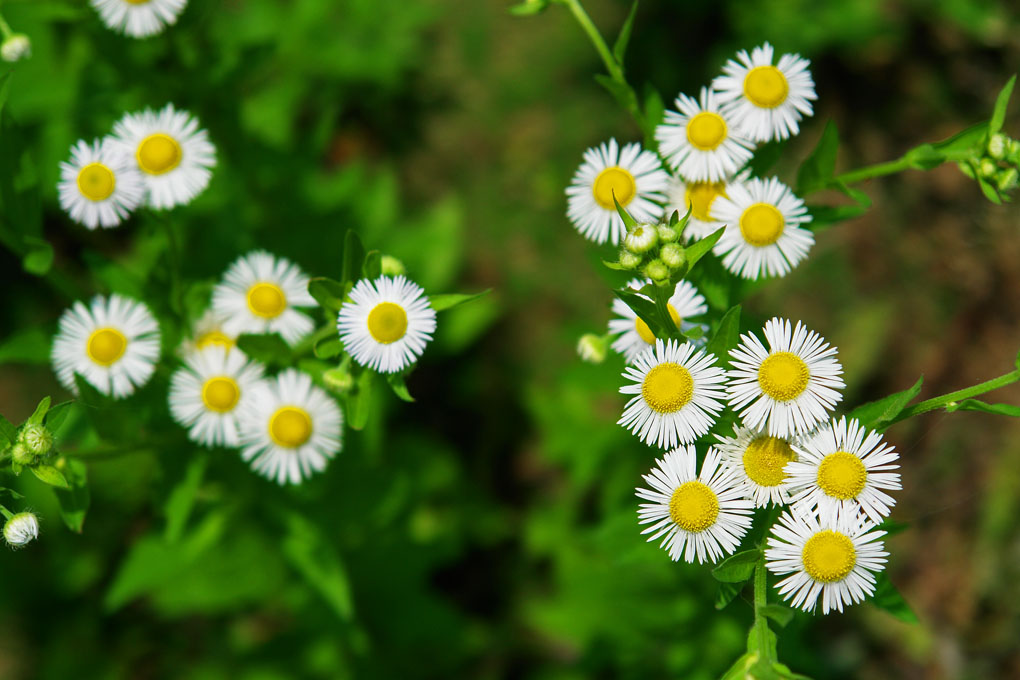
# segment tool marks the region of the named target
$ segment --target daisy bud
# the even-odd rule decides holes
[[[686,262],[686,256],[685,251],[682,247],[675,243],[668,243],[661,248],[660,253],[660,258],[669,268],[674,269],[680,268]]]
[[[16,62],[31,56],[31,42],[27,35],[18,33],[9,36],[0,46],[0,58],[8,62]]]
[[[629,269],[636,269],[641,265],[642,259],[640,255],[637,255],[623,248],[620,253],[618,262],[623,267]]]
[[[658,240],[657,228],[653,225],[647,224],[637,224],[626,236],[624,242],[626,249],[635,254],[642,254],[647,252],[654,248]]]
[[[37,516],[30,512],[21,512],[10,517],[4,526],[3,531],[4,538],[11,547],[22,547],[37,538],[39,529]]]
[[[1007,154],[1009,143],[1009,138],[1005,135],[1001,133],[997,133],[991,137],[987,145],[987,154],[996,160],[1003,160]]]
[[[47,428],[40,424],[27,425],[21,432],[18,439],[32,455],[44,456],[49,453],[53,445],[53,436]]]
[[[983,158],[979,166],[979,171],[981,176],[988,179],[993,179],[998,171],[998,166],[994,161],[988,158]]]
[[[381,271],[382,275],[395,277],[398,276],[406,275],[406,269],[403,263],[396,258],[389,255],[383,255],[381,258]]]
[[[645,275],[653,281],[657,285],[662,285],[669,280],[670,270],[662,260],[656,259],[650,262],[645,266],[644,271]]]
[[[579,340],[577,347],[577,351],[581,359],[590,363],[601,363],[605,360],[607,353],[607,337],[589,333],[582,336]]]
[[[11,449],[12,460],[16,463],[23,466],[33,465],[37,460],[37,454],[33,453],[23,442],[16,442]]]
[[[1009,141],[1006,161],[1012,165],[1020,165],[1020,140],[1014,139],[1010,139]]]
[[[996,182],[1000,192],[1007,192],[1012,190],[1017,187],[1020,180],[1020,173],[1016,167],[1013,167],[1000,171],[996,177]]]
[[[659,225],[657,229],[659,240],[664,243],[669,243],[677,241],[679,237],[679,232],[674,228],[667,225]]]
[[[349,391],[354,385],[354,380],[352,376],[346,369],[338,368],[334,368],[324,372],[322,377],[323,381],[327,388],[337,393],[343,393]]]

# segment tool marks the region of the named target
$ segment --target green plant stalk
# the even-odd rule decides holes
[[[670,288],[659,286],[655,286],[655,302],[659,323],[662,327],[668,339],[683,340],[680,330],[675,324],[669,311],[668,301],[670,296]]]
[[[179,316],[183,316],[182,289],[180,272],[181,258],[181,250],[175,229],[169,217],[160,216],[159,220],[163,225],[167,235],[169,250],[169,262],[171,279],[170,302],[171,309]]]
[[[869,166],[846,172],[836,176],[834,181],[849,184],[861,182],[869,179],[898,173],[910,168],[910,161],[905,156],[898,159]]]
[[[753,626],[758,640],[759,649],[763,655],[767,655],[766,661],[773,662],[778,661],[770,652],[768,620],[762,610],[767,602],[767,571],[765,565],[764,551],[763,550],[754,571],[754,622]]]
[[[920,402],[901,411],[889,424],[893,424],[920,414],[944,407],[952,403],[980,395],[1020,381],[1020,368],[1011,372],[979,384]]]

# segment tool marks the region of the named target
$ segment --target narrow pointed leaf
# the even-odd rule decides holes
[[[989,134],[993,135],[1000,131],[1005,120],[1006,113],[1011,96],[1018,76],[1014,75],[1003,88],[998,95],[991,119],[989,123]]]
[[[639,4],[639,0],[634,0],[627,17],[622,27],[619,35],[613,47],[613,55],[618,65],[622,68],[627,47],[632,33],[633,27]]]

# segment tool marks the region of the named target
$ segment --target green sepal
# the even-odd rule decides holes
[[[473,294],[441,294],[428,296],[429,304],[435,312],[446,311],[481,298],[490,293],[492,289],[487,289],[481,292]]]

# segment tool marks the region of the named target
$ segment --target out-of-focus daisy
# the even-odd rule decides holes
[[[818,423],[826,419],[828,414],[843,397],[839,390],[845,386],[841,376],[842,368],[836,358],[837,349],[831,346],[817,333],[810,331],[799,322],[793,329],[789,320],[774,318],[765,324],[764,333],[769,346],[769,350],[752,334],[743,335],[739,346],[730,352],[732,359],[726,389],[731,407],[739,413],[746,428],[765,430],[772,436],[787,438],[793,435],[807,433]]]
[[[888,555],[879,539],[887,532],[875,530],[875,524],[855,513],[840,513],[836,516],[820,519],[814,515],[787,511],[780,518],[768,539],[765,554],[767,569],[778,575],[791,575],[775,584],[781,595],[795,607],[813,612],[821,595],[823,615],[832,610],[843,611],[844,606],[862,601],[875,591],[875,574],[883,569]]]
[[[650,489],[637,488],[636,493],[642,499],[651,502],[641,504],[638,512],[640,524],[651,524],[641,534],[652,534],[647,541],[663,538],[660,545],[669,552],[672,560],[677,561],[682,557],[686,562],[715,562],[736,549],[752,522],[753,503],[743,497],[732,469],[727,466],[714,448],[708,448],[700,475],[696,472],[696,454],[693,445],[668,452],[644,478]]]
[[[647,444],[669,449],[681,443],[691,442],[708,432],[723,407],[719,400],[725,397],[722,387],[726,376],[722,368],[714,365],[716,357],[694,347],[691,343],[678,344],[674,339],[664,343],[657,339],[654,347],[650,347],[636,357],[633,367],[627,367],[623,376],[633,382],[620,388],[620,393],[636,395],[627,403],[619,424],[629,429]]]
[[[804,505],[804,511],[816,511],[825,519],[838,512],[855,513],[860,508],[876,525],[888,516],[895,500],[883,490],[897,490],[901,488],[897,461],[899,457],[892,446],[884,443],[880,434],[863,428],[856,419],[847,421],[844,416],[838,422],[834,420],[798,445],[799,459],[788,467],[793,502]]]
[[[209,140],[206,130],[200,129],[198,120],[185,111],[177,111],[172,104],[168,104],[158,112],[147,109],[139,113],[126,114],[115,124],[113,141],[119,148],[135,160],[148,193],[147,204],[157,209],[165,209],[190,202],[205,189],[211,178],[211,169],[216,165],[215,148]]]
[[[160,352],[160,336],[158,324],[148,308],[140,302],[115,294],[108,297],[95,296],[88,307],[80,301],[64,312],[59,321],[59,330],[54,339],[51,354],[52,362],[58,379],[65,388],[77,395],[74,375],[78,373],[99,391],[118,399],[128,396],[148,381],[152,374]]]
[[[90,0],[90,4],[99,12],[102,21],[110,29],[135,38],[144,38],[161,32],[169,25],[173,25],[186,5],[188,0]]]
[[[236,259],[226,271],[223,281],[214,288],[212,300],[212,311],[223,319],[222,333],[229,338],[234,338],[243,333],[257,334],[278,333],[288,344],[293,344],[313,329],[314,325],[311,319],[296,309],[302,307],[313,307],[316,303],[307,290],[309,279],[297,266],[285,258],[275,256],[265,251],[253,251]]]
[[[74,220],[90,229],[116,227],[143,201],[145,192],[142,180],[130,157],[124,154],[107,140],[94,141],[91,145],[80,139],[72,149],[71,160],[60,164],[61,179],[58,185],[60,205]]]
[[[716,78],[712,85],[724,110],[733,124],[743,135],[756,142],[765,142],[775,139],[785,139],[799,132],[799,122],[803,116],[812,116],[812,100],[817,99],[810,70],[810,61],[795,54],[786,54],[780,57],[778,65],[773,65],[773,47],[766,42],[763,46],[754,48],[749,56],[744,49],[737,54],[737,60],[730,60],[723,68],[724,74]]]
[[[610,241],[614,246],[621,241],[627,231],[614,203],[614,198],[638,222],[655,222],[661,214],[660,202],[664,199],[668,176],[655,153],[644,149],[637,143],[626,144],[621,150],[614,138],[608,142],[584,152],[584,161],[575,173],[572,183],[566,190],[568,198],[568,217],[582,235],[586,238],[600,244]]]
[[[397,372],[412,364],[420,357],[436,328],[436,313],[421,287],[402,276],[394,277],[382,276],[373,281],[365,279],[358,281],[350,293],[350,300],[342,305],[338,316],[337,327],[346,351],[361,365],[383,373]]]
[[[747,279],[757,279],[760,275],[783,276],[804,259],[814,242],[814,235],[802,226],[812,221],[805,205],[788,187],[774,178],[766,180],[754,178],[745,183],[737,182],[728,186],[724,195],[714,202],[711,211],[712,218],[728,226],[714,249],[728,270]]]
[[[752,157],[752,143],[732,129],[727,115],[720,110],[718,101],[711,90],[703,87],[699,101],[681,93],[675,102],[679,112],[667,111],[665,121],[657,127],[655,135],[660,145],[660,152],[673,169],[688,182],[723,182],[734,176]]]
[[[293,369],[287,369],[274,378],[258,382],[251,391],[251,397],[239,414],[239,420],[243,459],[250,463],[255,472],[279,483],[298,483],[315,473],[323,471],[331,458],[340,450],[343,419],[338,405],[325,391],[313,384],[310,376]]]
[[[264,375],[262,366],[249,360],[238,350],[212,345],[187,355],[184,366],[173,373],[169,394],[170,411],[175,421],[189,430],[189,439],[208,446],[239,446],[237,415],[251,397],[252,390]]]
[[[194,325],[191,339],[183,343],[180,352],[185,355],[191,352],[202,350],[212,346],[216,346],[226,349],[230,349],[236,347],[236,335],[227,334],[224,329],[225,318],[211,309],[207,309]]]
[[[613,349],[624,356],[627,363],[633,363],[637,356],[655,344],[656,338],[647,324],[624,302],[617,298],[612,301],[612,312],[619,317],[609,320],[609,333],[617,336],[611,345]],[[706,332],[709,328],[703,324],[692,323],[687,319],[705,314],[708,310],[704,297],[700,295],[695,287],[685,279],[676,284],[673,294],[668,301],[668,308],[671,318],[682,333],[700,325]],[[636,292],[652,282],[648,279],[633,279],[626,286]],[[703,344],[704,339],[694,344]]]
[[[666,221],[676,211],[682,218],[690,209],[691,213],[683,233],[685,240],[691,241],[703,238],[715,232],[724,225],[712,216],[712,208],[717,198],[726,197],[726,190],[729,182],[724,181],[714,182],[687,182],[678,175],[672,175],[667,190],[667,201],[664,217]],[[746,170],[739,173],[730,182],[743,181],[750,177],[750,172]]]
[[[790,475],[786,465],[799,459],[792,444],[798,440],[770,436],[766,433],[738,426],[732,437],[717,436],[719,443],[717,447],[730,466],[738,470],[738,478],[746,496],[752,499],[756,507],[764,507],[770,503],[781,506],[789,502]]]

